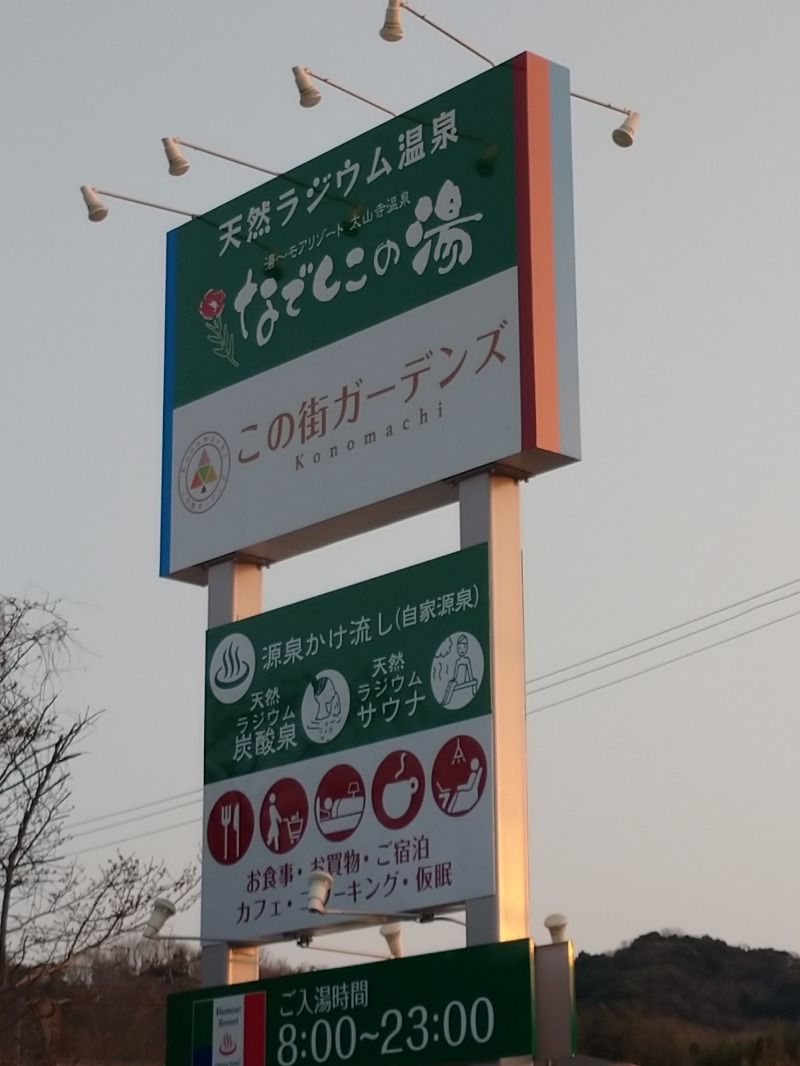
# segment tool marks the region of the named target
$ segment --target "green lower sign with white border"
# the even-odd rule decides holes
[[[261,981],[175,994],[168,998],[166,1066],[340,1066],[372,1066],[378,1057],[399,1056],[397,1061],[422,1066],[533,1055],[536,1048],[533,943],[529,938],[399,959],[383,964],[361,965],[272,978]]]

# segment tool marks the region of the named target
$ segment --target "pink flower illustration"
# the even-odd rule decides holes
[[[212,345],[214,353],[227,361],[234,367],[240,366],[235,357],[235,346],[234,337],[227,324],[223,323],[221,318],[225,305],[225,291],[218,289],[208,289],[199,306],[199,313],[205,321],[205,326],[208,332],[207,338]]]
[[[221,315],[224,308],[225,300],[225,294],[223,290],[219,290],[209,289],[206,293],[201,302],[199,308],[199,312],[204,319],[210,320]]]

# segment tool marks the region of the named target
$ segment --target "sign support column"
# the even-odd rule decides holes
[[[262,609],[262,566],[230,559],[211,565],[208,572],[208,629],[260,613]],[[202,948],[201,982],[204,987],[259,980],[259,945],[233,945],[223,942],[205,943]]]
[[[495,894],[467,902],[467,945],[529,937],[529,874],[526,775],[527,771],[522,562],[518,480],[492,473],[483,473],[459,482],[460,533],[462,549],[482,542],[488,543],[489,565],[492,705],[495,805]]]

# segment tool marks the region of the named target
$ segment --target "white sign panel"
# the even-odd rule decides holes
[[[180,569],[242,548],[242,528],[258,528],[264,540],[272,540],[344,513],[380,502],[389,484],[393,496],[445,478],[457,470],[475,468],[513,450],[519,442],[519,354],[515,268],[452,295],[178,409],[174,418],[172,464],[178,475],[173,482],[171,569]],[[206,467],[214,473],[211,481],[198,475]],[[397,335],[409,337],[407,345],[397,344]]]
[[[493,894],[494,874],[487,843],[493,839],[491,716],[486,716],[329,756],[322,756],[269,773],[259,773],[206,787],[204,804],[205,844],[203,860],[202,937],[243,941],[280,939],[283,934],[343,918],[320,918],[308,913],[308,876],[314,869],[326,869],[335,877],[328,906],[337,910],[379,914],[433,910],[456,901]]]

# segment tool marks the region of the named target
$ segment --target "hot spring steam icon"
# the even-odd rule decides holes
[[[243,633],[231,633],[222,640],[215,650],[210,663],[208,680],[212,693],[219,702],[225,704],[234,703],[247,693],[254,676],[256,660],[255,650],[251,642]]]

